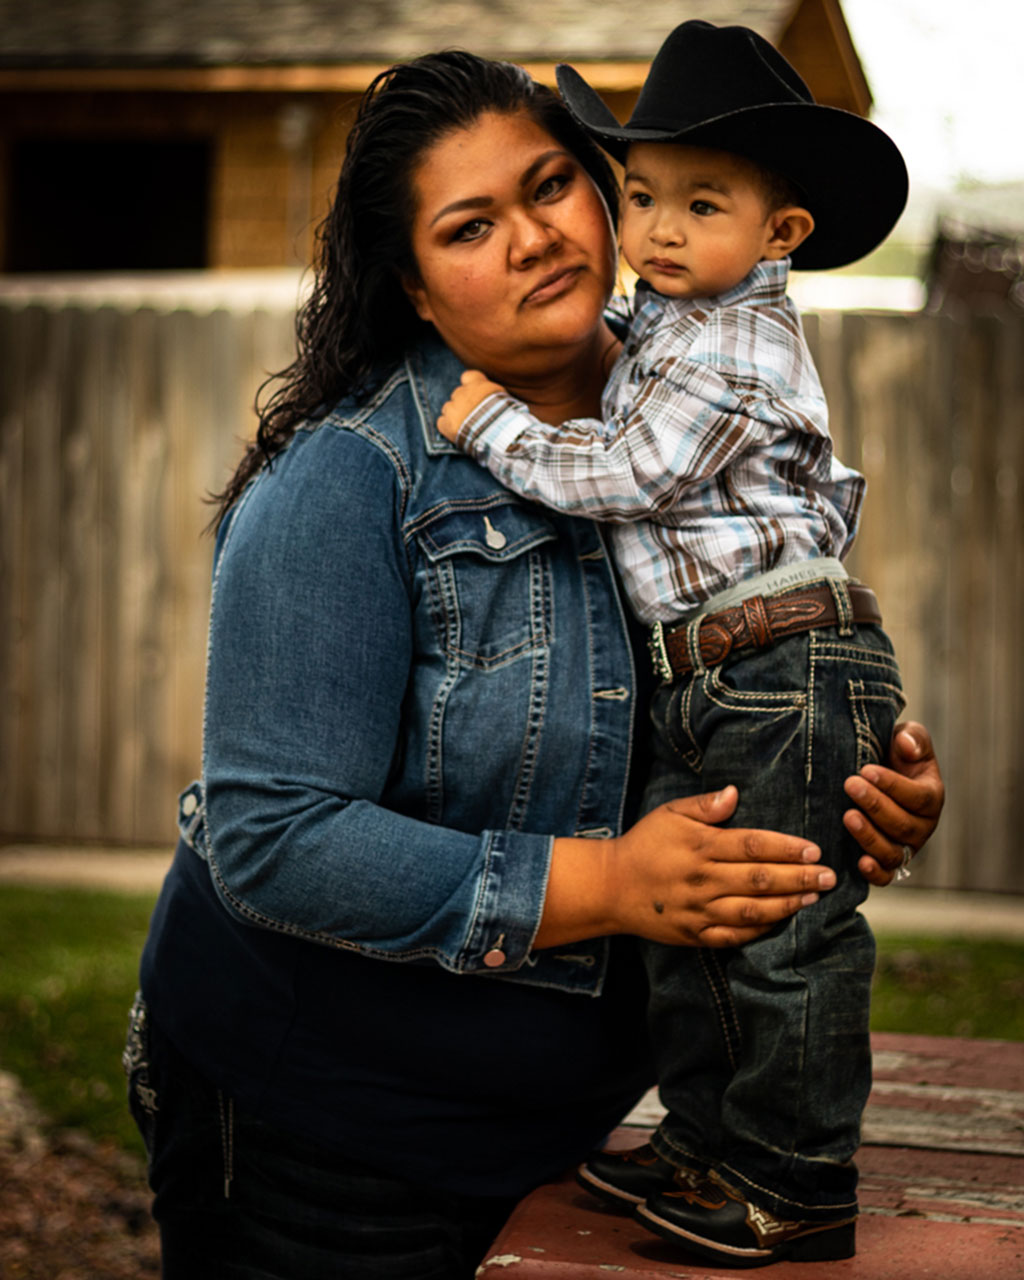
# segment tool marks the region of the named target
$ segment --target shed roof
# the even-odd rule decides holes
[[[269,0],[0,0],[0,68],[172,67],[324,65],[342,63],[389,63],[442,47],[467,47],[480,54],[519,60],[650,60],[668,31],[687,18],[702,18],[720,25],[743,24],[776,43],[802,0],[648,0],[636,17],[618,0],[431,0]]]

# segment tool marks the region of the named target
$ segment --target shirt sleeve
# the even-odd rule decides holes
[[[294,445],[252,487],[232,514],[219,551],[212,606],[204,730],[203,851],[222,902],[239,919],[260,927],[391,960],[431,960],[455,972],[480,970],[500,950],[506,971],[519,967],[528,957],[543,908],[552,836],[500,830],[467,833],[418,819],[388,804],[388,784],[408,734],[406,696],[415,659],[411,572],[401,534],[400,485],[382,452],[350,432],[321,428],[327,434],[316,448]],[[486,774],[465,784],[487,786]]]
[[[727,467],[741,452],[767,439],[777,424],[750,414],[750,399],[737,392],[720,372],[706,362],[668,356],[642,372],[630,385],[628,404],[606,420],[574,419],[555,426],[535,418],[523,403],[506,394],[496,394],[483,401],[461,426],[458,442],[505,485],[528,498],[563,511],[621,523],[653,517],[675,505],[686,488],[700,484]]]

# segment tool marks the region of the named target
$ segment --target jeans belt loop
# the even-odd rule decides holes
[[[701,627],[706,615],[699,614],[687,624],[685,633],[687,649],[693,669],[693,677],[704,676],[706,670],[703,657],[701,652],[700,637]]]
[[[665,644],[663,623],[659,620],[654,623],[648,638],[648,642],[655,674],[664,683],[671,683],[675,677]]]
[[[829,577],[825,580],[833,598],[837,615],[837,631],[840,636],[849,636],[853,634],[854,626],[854,619],[853,608],[849,593],[848,580]]]

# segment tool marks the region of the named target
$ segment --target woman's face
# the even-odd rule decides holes
[[[426,152],[412,179],[416,206],[411,242],[420,277],[404,286],[420,317],[432,323],[446,343],[465,364],[506,382],[543,374],[591,348],[615,277],[616,261],[613,234],[606,206],[580,162],[525,113],[509,115],[489,112],[468,127],[447,134]]]

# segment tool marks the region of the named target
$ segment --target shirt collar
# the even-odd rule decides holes
[[[787,257],[780,260],[763,260],[757,263],[749,274],[737,284],[719,295],[678,299],[661,294],[644,280],[639,280],[636,287],[636,306],[640,308],[660,311],[672,307],[684,315],[692,310],[733,305],[747,301],[763,304],[781,303],[785,298],[791,259]]]

